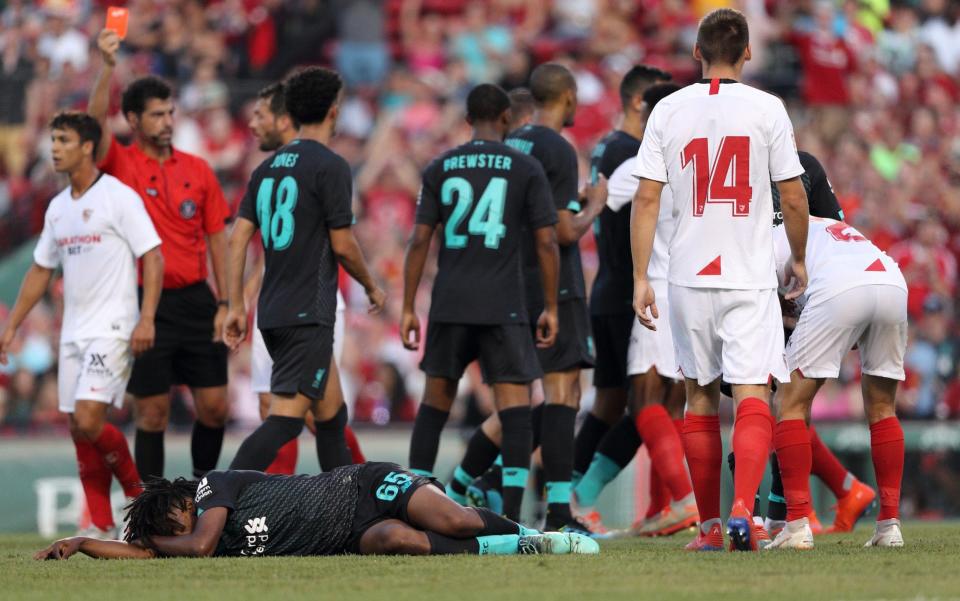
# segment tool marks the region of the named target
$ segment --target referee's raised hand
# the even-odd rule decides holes
[[[223,329],[223,342],[232,350],[236,350],[246,337],[247,331],[247,320],[246,311],[242,308],[237,308],[231,307],[227,313]]]

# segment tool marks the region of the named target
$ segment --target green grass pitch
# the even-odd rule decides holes
[[[901,549],[862,549],[871,531],[864,525],[851,535],[817,537],[817,549],[811,552],[723,553],[692,554],[681,549],[690,537],[685,533],[672,538],[604,542],[600,556],[422,557],[403,558],[363,557],[223,559],[178,559],[147,561],[96,561],[80,556],[65,562],[34,562],[30,555],[44,543],[36,536],[0,535],[0,599],[128,601],[167,600],[363,599],[391,601],[471,600],[496,601],[508,600],[615,599],[760,599],[767,601],[838,599],[960,599],[960,524],[907,524],[903,532],[908,547]]]

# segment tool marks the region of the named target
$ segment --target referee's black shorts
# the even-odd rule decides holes
[[[172,385],[181,384],[196,388],[225,386],[227,382],[227,348],[223,343],[213,343],[214,329],[214,320],[217,310],[216,299],[206,282],[199,282],[182,288],[162,290],[155,319],[155,344],[152,348],[135,359],[127,390],[132,395],[142,397],[167,394]]]

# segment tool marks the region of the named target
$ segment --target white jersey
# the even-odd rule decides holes
[[[129,338],[139,317],[136,259],[162,243],[138,193],[107,173],[102,175],[79,199],[72,198],[69,187],[56,196],[47,208],[43,229],[34,252],[34,261],[42,267],[53,269],[62,264],[64,283],[64,312],[61,343],[98,338]]]
[[[771,230],[773,211],[771,183],[790,179],[805,173],[797,155],[792,126],[782,101],[772,95],[737,82],[717,79],[690,85],[662,99],[650,114],[634,171],[635,176],[666,183],[672,195],[672,214],[677,226],[669,244],[669,280],[671,284],[688,287],[731,289],[771,289],[777,287]]]
[[[802,306],[816,305],[852,288],[874,284],[895,286],[907,292],[906,283],[897,263],[854,228],[846,223],[826,218],[810,217],[805,261],[809,279],[808,286],[797,302]],[[791,258],[791,253],[785,227],[779,225],[773,229],[778,279],[785,287],[787,283],[785,273]]]
[[[669,187],[664,187],[661,197],[661,201],[652,255],[648,264],[647,277],[652,280],[666,280],[668,276],[669,256],[669,245],[675,229],[675,222],[673,214],[673,201]],[[639,185],[639,180],[634,174],[635,159],[631,159],[623,163],[614,170],[608,181],[608,195],[606,205],[613,211],[628,210]]]

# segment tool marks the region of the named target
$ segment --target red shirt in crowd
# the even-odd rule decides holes
[[[951,252],[946,248],[929,248],[909,239],[892,246],[887,253],[896,261],[903,272],[908,284],[908,310],[911,316],[918,318],[923,314],[923,304],[927,297],[935,288],[933,279],[935,278],[949,289],[951,296],[956,287],[957,277],[957,263]]]
[[[170,158],[161,163],[149,157],[135,144],[124,146],[113,137],[107,156],[99,166],[101,170],[116,177],[139,193],[161,239],[164,259],[163,288],[181,288],[207,279],[207,248],[205,236],[223,231],[230,214],[219,184],[213,172],[202,158],[173,149]]]
[[[793,34],[790,41],[795,45],[800,56],[803,73],[802,93],[805,101],[811,105],[847,105],[850,101],[846,85],[846,78],[855,68],[855,58],[843,39],[833,35],[820,32],[807,34]]]

